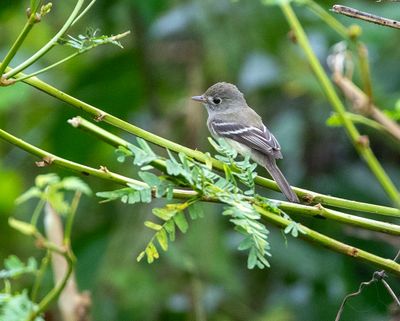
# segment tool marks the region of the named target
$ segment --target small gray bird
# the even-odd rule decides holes
[[[282,192],[290,202],[299,203],[299,199],[292,189],[280,170],[276,164],[276,159],[281,159],[282,157],[280,145],[276,139],[263,123],[261,117],[252,109],[247,104],[243,95],[235,85],[223,82],[219,82],[211,86],[203,95],[191,97],[194,100],[203,103],[208,112],[208,117],[207,124],[211,133],[214,138],[223,138],[240,154],[244,156],[250,155],[253,160],[260,165],[266,168],[269,173],[276,182]]]

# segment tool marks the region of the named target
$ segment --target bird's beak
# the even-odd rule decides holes
[[[193,100],[199,102],[206,103],[206,98],[202,95],[200,96],[194,96],[190,98]]]

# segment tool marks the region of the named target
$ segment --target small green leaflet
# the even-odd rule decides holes
[[[156,232],[147,245],[144,251],[139,254],[136,261],[140,261],[146,255],[148,263],[150,263],[159,258],[159,253],[156,247],[155,240],[163,251],[167,251],[168,247],[168,241],[175,241],[175,236],[176,226],[182,233],[186,233],[188,229],[188,223],[183,210],[190,205],[188,203],[168,204],[162,208],[153,208],[153,214],[165,222],[161,225],[150,221],[147,221],[143,224]]]
[[[35,259],[33,257],[29,258],[27,264],[24,264],[17,256],[13,255],[12,255],[5,259],[4,263],[5,269],[1,270],[0,271],[0,279],[16,278],[17,277],[21,275],[31,273],[35,273],[37,270],[37,263]]]
[[[8,296],[5,300],[0,300],[0,320],[9,321],[13,321],[30,320],[29,317],[32,311],[38,311],[38,305],[29,300],[28,294],[25,288],[20,294],[12,295]],[[44,319],[40,316],[31,321],[44,321]]]

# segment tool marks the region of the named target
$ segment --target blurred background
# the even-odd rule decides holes
[[[99,28],[101,33],[109,35],[131,30],[131,34],[121,41],[125,49],[105,45],[39,77],[61,90],[147,130],[184,145],[213,153],[207,140],[206,111],[190,100],[190,96],[202,94],[213,82],[224,81],[235,83],[244,92],[248,102],[261,116],[282,145],[284,158],[278,164],[293,185],[340,197],[386,205],[392,205],[375,179],[353,149],[342,128],[332,128],[325,125],[331,110],[300,49],[290,38],[288,25],[278,7],[262,5],[262,1],[160,0],[99,0],[86,16],[69,31],[72,36],[84,33],[87,27]],[[151,265],[136,262],[135,257],[144,248],[152,234],[142,223],[152,217],[151,208],[163,205],[162,200],[148,205],[127,206],[119,202],[99,204],[99,199],[94,196],[82,200],[77,215],[72,244],[78,259],[77,276],[80,289],[90,291],[93,302],[93,321],[168,320],[206,320],[333,320],[345,293],[356,290],[360,282],[371,278],[373,267],[293,238],[286,239],[279,230],[270,226],[272,249],[271,268],[267,270],[247,270],[246,254],[236,250],[240,238],[216,205],[204,204],[205,218],[190,223],[188,235],[180,235],[159,260]],[[127,176],[136,177],[136,169],[129,163],[117,163],[113,148],[70,126],[66,121],[80,113],[65,104],[24,84],[17,84],[0,90],[0,126],[7,131],[59,156],[97,168],[101,165]],[[32,202],[16,207],[15,198],[34,184],[34,176],[54,171],[63,176],[75,175],[55,167],[37,168],[32,156],[0,140],[0,261],[14,253],[22,259],[41,255],[31,240],[10,228],[6,222],[11,214],[23,219],[29,218],[36,203]],[[400,31],[360,22],[363,32],[362,39],[369,49],[376,105],[392,110],[399,103]],[[397,239],[346,228],[338,223],[294,217],[308,226],[340,240],[387,257],[395,256]],[[381,285],[372,286],[346,306],[343,320],[389,320],[392,300]],[[52,12],[32,32],[11,65],[15,65],[32,54],[54,35],[74,6],[75,1],[55,1]],[[28,0],[0,0],[0,57],[4,56],[25,22]],[[324,65],[331,46],[342,39],[306,8],[295,6],[296,12],[304,25],[316,52]],[[399,188],[399,147],[370,129],[361,127],[362,133],[369,135],[373,150]],[[395,2],[346,1],[342,4],[390,18],[399,19],[400,4]],[[66,56],[70,49],[61,47],[52,51],[30,70],[40,69]],[[120,187],[95,178],[83,178],[95,192],[115,189]],[[135,138],[101,123],[105,128],[133,142]],[[280,194],[260,189],[266,197],[281,198]],[[346,25],[354,24],[355,20],[337,16]],[[336,2],[318,1],[327,10]],[[400,291],[399,283],[391,279],[394,290]]]

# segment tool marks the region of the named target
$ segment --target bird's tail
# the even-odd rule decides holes
[[[276,164],[276,162],[274,158],[269,157],[265,157],[264,165],[267,170],[272,177],[278,185],[281,191],[286,197],[290,202],[296,203],[300,203],[299,199],[292,189],[288,182]]]

